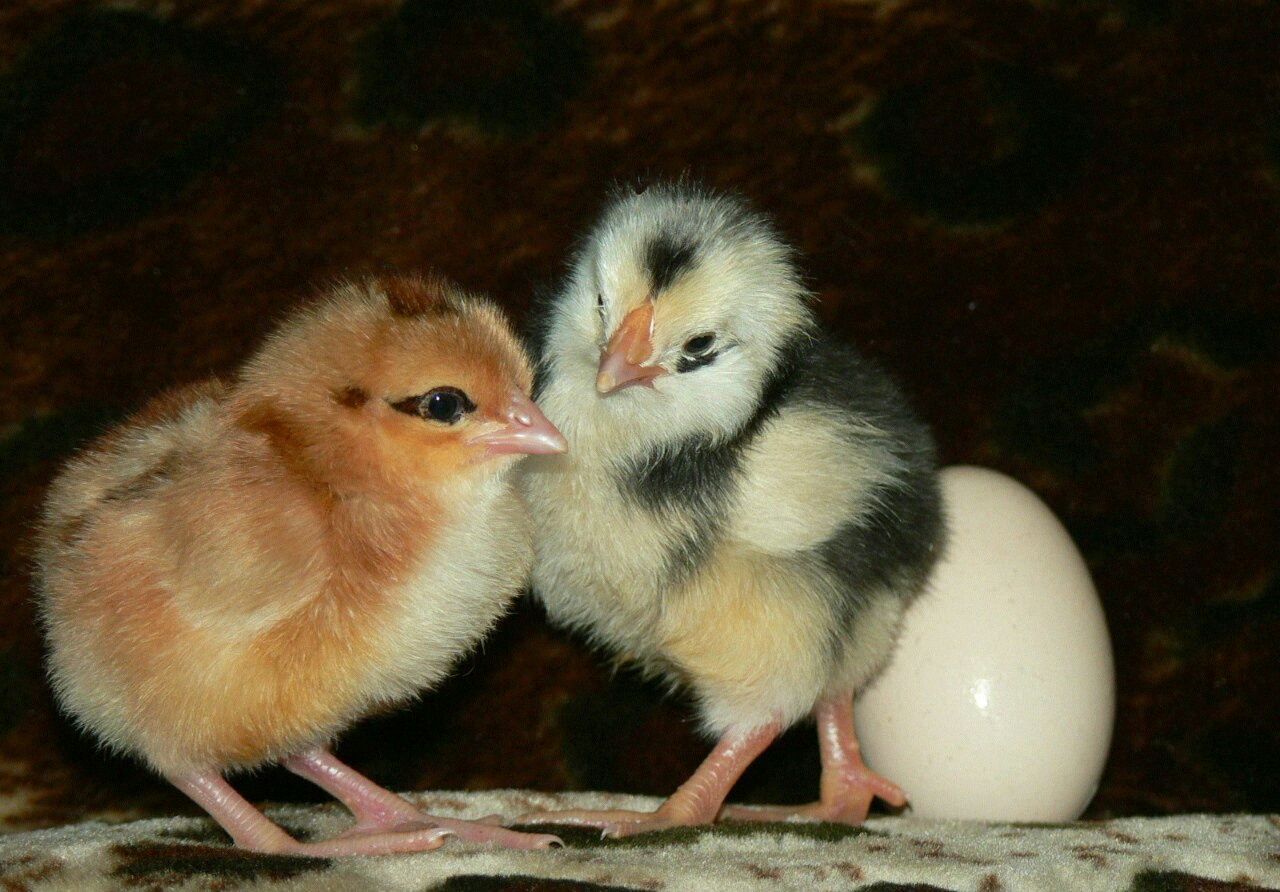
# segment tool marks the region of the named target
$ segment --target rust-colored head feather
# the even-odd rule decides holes
[[[530,364],[504,316],[493,304],[464,292],[442,278],[395,276],[339,285],[321,301],[287,321],[247,365],[242,373],[237,400],[244,426],[266,433],[276,446],[291,453],[290,465],[335,488],[412,485],[462,472],[474,464],[473,438],[506,425],[513,393],[527,393],[533,380]],[[451,424],[430,424],[413,415],[405,402],[445,389],[460,393],[471,408]]]
[[[386,295],[391,312],[396,316],[409,317],[425,315],[439,309],[448,304],[450,296],[456,292],[455,286],[442,276],[432,273],[427,275],[390,275],[379,280],[379,285]]]

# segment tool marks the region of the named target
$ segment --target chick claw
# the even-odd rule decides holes
[[[451,830],[435,827],[420,827],[413,829],[353,834],[349,831],[331,839],[314,842],[300,842],[292,840],[282,846],[263,850],[278,854],[318,857],[370,856],[433,851],[442,846],[449,837],[455,835]]]
[[[379,786],[340,761],[327,750],[316,749],[289,758],[283,763],[287,769],[315,783],[342,802],[356,817],[356,824],[347,833],[355,835],[395,829],[406,826],[425,826],[438,828],[464,841],[520,849],[537,849],[563,845],[563,841],[553,835],[523,833],[500,826],[498,816],[491,815],[475,820],[467,820],[438,817],[422,812],[409,801]]]
[[[511,830],[501,826],[494,821],[492,815],[476,821],[472,821],[427,817],[431,822],[465,841],[484,844],[492,844],[513,849],[540,849],[565,846],[563,841],[555,835],[529,833]]]
[[[718,741],[712,752],[686,781],[652,813],[627,810],[573,810],[537,813],[523,817],[521,823],[561,823],[602,828],[605,836],[622,837],[681,826],[705,825],[714,822],[726,796],[746,768],[777,736],[781,727],[776,721],[752,728],[730,730]]]
[[[719,817],[733,821],[795,821],[832,822],[857,825],[866,819],[872,800],[878,797],[894,807],[902,807],[907,801],[904,790],[867,768],[841,773],[837,776],[824,778],[822,796],[817,802],[796,806],[726,806]]]
[[[357,823],[334,839],[360,839],[375,836],[418,832],[424,829],[435,829],[445,838],[452,836],[464,841],[482,844],[491,844],[514,849],[536,849],[563,846],[563,841],[558,837],[548,834],[532,834],[502,828],[499,815],[491,815],[475,820],[448,819],[436,817],[423,813],[416,819],[409,819],[394,823],[386,823],[364,820]]]
[[[531,813],[523,816],[516,822],[522,825],[554,824],[597,828],[602,830],[602,837],[619,838],[681,826],[688,826],[706,823],[704,819],[694,818],[683,819],[679,816],[663,813],[661,809],[655,812],[619,810],[573,810]]]
[[[721,813],[721,818],[744,821],[772,821],[805,820],[858,824],[865,820],[873,799],[878,797],[893,807],[901,807],[907,803],[907,796],[900,787],[873,771],[863,761],[854,728],[852,698],[846,695],[823,699],[814,709],[818,730],[822,769],[819,801],[801,806],[726,806]]]

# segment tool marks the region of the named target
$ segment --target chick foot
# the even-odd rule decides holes
[[[852,696],[838,696],[824,699],[815,709],[822,765],[820,800],[803,806],[728,806],[720,813],[723,819],[745,821],[770,821],[805,820],[859,824],[865,820],[873,799],[878,797],[894,807],[904,806],[908,800],[902,789],[868,767],[862,759],[853,723]]]
[[[726,806],[721,813],[721,818],[732,821],[791,821],[834,822],[854,825],[862,823],[866,819],[872,800],[878,797],[896,807],[904,805],[907,799],[901,788],[876,773],[866,770],[824,774],[822,782],[822,799],[805,805],[761,806]]]
[[[171,782],[204,808],[232,838],[236,846],[249,852],[317,857],[367,856],[429,851],[440,847],[453,832],[445,828],[419,824],[392,831],[374,832],[353,836],[342,836],[323,841],[303,842],[292,837],[241,796],[216,771],[170,777]]]
[[[387,832],[399,832],[416,827],[429,826],[465,841],[517,849],[535,849],[564,845],[555,835],[522,833],[502,827],[497,816],[490,816],[474,821],[438,817],[424,813],[402,797],[376,784],[321,748],[285,760],[284,766],[294,773],[314,783],[342,802],[356,818],[356,824],[343,837],[357,838]]]
[[[754,759],[776,739],[781,727],[774,723],[743,732],[729,731],[691,777],[654,812],[623,810],[575,810],[540,812],[523,815],[518,822],[522,824],[560,824],[600,828],[607,837],[625,837],[680,826],[704,825],[714,822],[729,791]]]
[[[366,817],[357,820],[356,824],[339,834],[337,838],[353,837],[390,831],[402,832],[430,826],[442,826],[447,820],[415,810],[412,814],[407,812],[400,816],[383,819]],[[486,825],[490,827],[502,827],[502,821],[500,815],[490,815],[478,819],[456,822],[469,827],[475,825]]]
[[[286,845],[279,848],[253,849],[257,851],[313,857],[334,857],[388,855],[430,851],[440,847],[452,833],[446,829],[428,827],[416,830],[364,834],[359,836],[341,836],[318,842],[300,842],[286,836]]]

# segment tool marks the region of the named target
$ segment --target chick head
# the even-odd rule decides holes
[[[258,425],[292,449],[307,467],[331,484],[349,482],[359,487],[489,474],[506,469],[522,454],[564,452],[566,441],[531,401],[531,363],[502,313],[488,300],[467,294],[440,277],[387,276],[339,285],[286,322],[244,369],[241,382],[249,426]]]
[[[766,220],[739,200],[683,184],[661,184],[619,193],[582,244],[550,333],[547,353],[574,368],[561,370],[592,377],[598,397],[614,412],[652,417],[659,411],[667,422],[683,416],[691,429],[727,431],[752,411],[770,374],[798,338],[807,338],[813,325],[808,293],[798,278],[791,251]]]

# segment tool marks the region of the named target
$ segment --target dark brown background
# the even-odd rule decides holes
[[[234,366],[290,302],[333,275],[431,265],[522,313],[534,289],[557,278],[574,235],[593,216],[611,180],[688,172],[750,196],[801,246],[825,322],[897,371],[937,431],[946,459],[1001,468],[1032,485],[1069,524],[1096,574],[1117,649],[1120,700],[1114,752],[1091,816],[1206,810],[1280,810],[1277,640],[1280,636],[1277,410],[1280,273],[1280,3],[1173,0],[694,3],[312,0],[134,2],[129,12],[89,3],[11,0],[0,11],[0,607],[0,810],[13,828],[94,815],[193,809],[137,767],[105,756],[55,714],[43,681],[29,593],[27,530],[47,481],[71,448],[159,388]],[[384,782],[401,787],[605,788],[667,793],[705,753],[682,706],[625,677],[610,682],[595,659],[524,605],[456,679],[414,709],[364,724],[347,737],[341,752]],[[798,800],[811,796],[817,761],[809,731],[791,734],[745,781],[740,796]],[[243,784],[256,797],[309,798],[308,789],[269,771]]]

